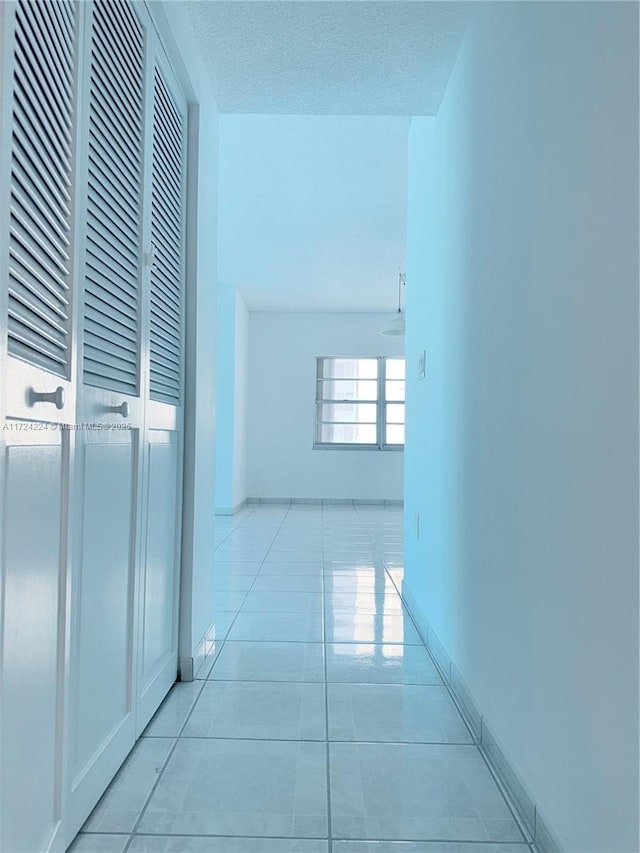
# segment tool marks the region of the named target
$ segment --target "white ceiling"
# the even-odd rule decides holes
[[[461,42],[469,12],[470,3],[446,2],[338,0],[307,0],[299,3],[280,0],[236,0],[200,2],[193,0],[188,4],[194,29],[213,80],[221,113],[244,113],[391,115],[433,115],[437,110]]]
[[[219,280],[238,287],[252,310],[329,311],[395,311],[398,273],[405,268],[408,116],[434,114],[439,106],[464,33],[470,5],[453,2],[371,2],[344,0],[192,2],[188,5],[194,30],[212,77],[220,109]]]
[[[218,271],[221,282],[238,286],[252,310],[394,311],[396,305],[398,272],[405,265],[408,119],[400,117],[260,116],[221,116],[220,125]]]

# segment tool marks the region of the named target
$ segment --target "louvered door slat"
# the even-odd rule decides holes
[[[85,292],[87,301],[93,297],[100,297],[106,305],[117,302],[126,307],[126,312],[135,329],[137,328],[138,316],[138,301],[137,296],[127,284],[118,267],[112,261],[111,265],[102,263],[96,246],[88,248],[86,273],[87,285]],[[101,273],[106,270],[106,274]]]
[[[41,265],[37,265],[30,253],[15,251],[12,255],[9,266],[11,275],[19,284],[32,290],[35,298],[51,306],[53,310],[62,314],[66,314],[69,307],[69,300],[65,298],[67,287],[56,287],[57,283],[53,277],[48,274],[48,270]]]
[[[102,288],[101,311],[108,311],[108,315],[128,328],[132,346],[137,342],[137,305],[121,292],[113,290],[109,291],[108,296],[106,289]],[[94,292],[99,292],[102,284],[93,273],[87,274],[87,284]],[[97,297],[95,293],[87,295],[86,305],[97,305]]]
[[[72,31],[65,16],[59,15],[60,7],[54,3],[40,3],[34,6],[36,13],[40,16],[40,20],[48,26],[50,39],[49,48],[53,53],[58,52],[70,59],[72,55],[68,42]]]
[[[116,5],[113,9],[114,18],[118,20],[120,25],[120,35],[126,44],[127,52],[134,56],[142,62],[143,54],[142,44],[139,38],[139,32],[136,20],[134,22],[129,14],[124,14],[121,6]]]
[[[65,58],[67,62],[71,59],[72,54],[64,37],[60,38],[59,21],[55,12],[55,3],[30,3],[26,10],[26,14],[31,18],[32,25],[37,26],[43,35],[43,44],[45,54],[50,57],[58,54]],[[73,76],[69,67],[58,63],[56,67],[56,75],[66,78],[66,84],[72,84]]]
[[[151,324],[158,336],[157,346],[160,353],[164,352],[171,353],[172,358],[180,357],[180,348],[178,344],[167,339],[167,335],[170,331],[171,327],[171,323],[161,321],[154,315],[151,316]]]
[[[137,368],[137,358],[134,352],[133,356],[128,349],[119,346],[113,341],[106,342],[102,338],[100,348],[98,351],[91,346],[87,345],[85,352],[88,359],[101,361],[113,369],[116,370],[124,365],[128,366],[130,374],[135,376]]]
[[[139,106],[129,94],[123,80],[110,68],[110,64],[116,57],[110,56],[108,48],[102,47],[105,57],[99,53],[101,46],[100,42],[97,38],[94,42],[94,49],[92,67],[92,73],[95,78],[95,88],[102,98],[103,102],[107,103],[111,112],[118,117],[119,123],[123,124],[125,132],[135,135],[139,132],[140,126],[136,113]],[[121,60],[119,70],[123,75],[127,73],[126,63]]]
[[[167,325],[167,331],[172,334],[173,327],[180,322],[180,313],[175,304],[170,300],[165,291],[159,286],[154,293],[154,303],[151,309],[152,316],[156,315],[164,320]]]
[[[42,258],[34,259],[33,247],[28,239],[23,239],[23,235],[12,229],[10,236],[12,241],[12,249],[9,261],[9,269],[11,277],[16,279],[16,283],[26,286],[24,271],[29,270],[34,271],[36,280],[46,280],[48,284],[47,290],[52,291],[58,296],[64,294],[68,289],[63,279],[53,271],[50,266],[44,263]],[[34,290],[34,298],[38,299],[38,292]]]
[[[170,382],[174,382],[179,381],[179,369],[176,365],[174,359],[170,354],[166,356],[157,351],[155,357],[159,368],[161,365],[163,374]]]
[[[11,211],[13,219],[10,231],[11,235],[20,246],[12,246],[11,256],[20,251],[31,253],[35,248],[39,250],[37,258],[40,265],[48,271],[51,277],[55,279],[57,286],[65,289],[68,285],[65,276],[69,257],[66,240],[61,242],[57,236],[51,236],[47,227],[47,223],[40,214],[35,202],[31,201],[32,195],[25,197],[16,195],[11,206]]]
[[[26,78],[23,92],[23,99],[19,105],[21,112],[25,113],[33,128],[38,135],[46,135],[47,139],[59,156],[70,156],[71,151],[70,136],[66,127],[57,127],[51,120],[36,91],[30,83]],[[26,77],[32,73],[28,65],[23,59],[22,49],[16,48],[16,61]]]
[[[175,276],[180,276],[181,265],[167,245],[170,240],[179,240],[180,235],[175,233],[172,229],[167,228],[162,232],[165,236],[164,244],[159,244],[156,249],[156,254],[158,259],[158,263],[162,264],[168,275]],[[174,305],[179,306],[179,301],[178,296],[174,291],[167,287],[163,287],[162,291],[171,301]],[[162,228],[162,219],[158,217],[159,228]]]
[[[21,303],[24,308],[27,309],[32,320],[47,338],[53,342],[60,342],[64,345],[65,326],[63,313],[61,317],[60,311],[53,311],[48,304],[39,303],[34,300],[31,292],[27,287],[23,286],[15,289],[14,295],[17,302]],[[56,322],[56,316],[60,322]]]
[[[27,299],[23,302],[19,299],[20,291],[15,294],[9,309],[9,316],[21,329],[20,335],[23,342],[28,339],[30,341],[42,340],[42,349],[52,358],[57,359],[59,363],[64,363],[64,353],[67,348],[65,344],[65,330],[58,327],[48,319],[43,319],[42,314],[31,311]]]
[[[86,318],[91,318],[95,316],[103,317],[110,326],[112,323],[117,332],[126,336],[127,340],[131,342],[135,336],[136,326],[130,315],[120,310],[120,303],[110,300],[106,302],[97,296],[93,295],[87,298],[86,305]]]
[[[57,39],[62,49],[71,57],[71,52],[68,48],[68,41],[71,39],[73,30],[73,18],[69,16],[70,10],[67,4],[49,3],[39,3],[37,10],[44,18],[48,19],[50,26],[50,32],[52,39]]]
[[[100,169],[96,157],[89,173],[87,181],[89,192],[97,196],[98,200],[104,199],[107,206],[117,214],[118,221],[126,222],[126,229],[132,241],[136,226],[136,218],[135,211],[123,210],[121,202],[122,193],[127,191],[124,184],[112,185],[112,177],[107,169]]]
[[[176,228],[169,215],[166,207],[159,207],[156,203],[152,207],[152,211],[158,223],[158,227],[162,229],[171,236],[171,240],[166,241],[158,247],[166,259],[173,259],[176,266],[176,271],[180,270],[182,265],[179,238],[180,240],[180,230]],[[180,208],[180,199],[174,199],[168,194],[167,199],[172,206]]]
[[[118,263],[113,249],[109,246],[111,254],[92,241],[87,248],[87,276],[93,279],[95,283],[109,293],[112,289],[114,297],[126,302],[135,314],[138,298],[138,294],[136,289],[123,273],[123,265]]]
[[[71,136],[75,115],[74,83],[76,56],[76,10],[71,0],[59,0],[55,9],[45,9],[32,2],[19,2],[16,9],[15,38],[15,59],[13,77],[13,118],[11,164],[11,192],[9,218],[8,313],[8,346],[10,354],[66,378],[69,374],[69,306],[71,229],[70,192],[74,165]]]
[[[102,0],[93,6],[91,41],[86,262],[83,376],[85,384],[135,395],[139,393],[140,284],[141,276],[140,258],[142,179],[144,56],[143,31],[130,5],[122,0]]]
[[[159,85],[156,91],[157,99],[161,105],[161,109],[158,113],[158,119],[165,127],[170,129],[170,132],[176,140],[181,138],[183,125],[182,118],[176,108],[172,97],[162,78],[162,74],[158,74],[158,79]],[[180,149],[170,149],[166,153],[173,154],[177,154]],[[180,157],[177,156],[175,160],[180,161]]]
[[[135,356],[136,350],[130,347],[130,343],[127,338],[120,335],[114,327],[117,324],[111,323],[108,325],[98,323],[93,320],[87,320],[87,325],[91,327],[95,336],[105,341],[108,350],[111,351],[112,346],[114,352],[124,351],[129,353],[131,362],[135,364]]]
[[[72,114],[67,112],[68,106],[65,92],[71,92],[72,84],[73,67],[67,58],[59,54],[47,55],[41,47],[45,39],[44,28],[29,15],[29,7],[32,0],[21,0],[21,12],[24,22],[24,27],[16,31],[16,48],[21,48],[27,63],[35,75],[43,74],[49,85],[38,90],[39,97],[47,105],[46,110],[60,110],[62,114],[62,122],[70,129],[72,125]],[[60,67],[65,68],[65,63],[70,74],[60,73]]]
[[[138,156],[138,152],[132,140],[131,134],[126,132],[126,127],[124,132],[120,132],[121,124],[124,128],[124,123],[120,119],[121,115],[117,110],[115,113],[109,98],[100,88],[96,88],[92,94],[92,109],[95,114],[96,120],[100,119],[104,123],[110,126],[111,131],[117,139],[119,148],[128,156],[126,162],[135,164]],[[94,137],[94,144],[97,138]],[[138,136],[133,136],[134,140]]]
[[[22,173],[16,168],[14,172],[14,204],[22,208],[25,215],[29,217],[32,225],[37,223],[37,227],[43,229],[53,241],[57,241],[63,252],[62,247],[70,247],[69,237],[65,229],[65,221],[55,216],[55,212],[44,204],[43,199],[30,192],[30,183]]]
[[[108,207],[100,217],[99,200],[96,195],[89,198],[88,213],[88,219],[91,223],[93,231],[93,239],[97,242],[99,237],[103,237],[101,243],[122,268],[129,269],[133,276],[138,266],[138,254],[131,246],[131,240],[122,226],[115,224],[108,214]]]
[[[52,29],[52,35],[56,35],[61,48],[69,57],[73,54],[68,48],[68,41],[72,40],[73,26],[73,21],[72,12],[67,4],[49,3],[45,4],[39,4],[39,11],[48,18]]]
[[[121,253],[135,265],[137,260],[138,248],[131,239],[131,233],[128,227],[130,223],[126,217],[122,220],[118,218],[118,211],[115,204],[111,204],[108,196],[98,196],[91,186],[88,198],[89,213],[99,221],[104,221],[104,229],[112,233]]]
[[[165,358],[170,361],[174,361],[181,351],[176,346],[176,345],[166,341],[166,339],[161,343],[163,344],[158,343],[157,351],[159,358]],[[156,323],[156,330],[159,334],[161,336],[166,334],[166,329]]]
[[[95,33],[96,44],[100,46],[100,51],[95,54],[94,59],[100,66],[102,73],[112,86],[121,85],[122,93],[127,100],[130,107],[137,103],[137,93],[135,87],[129,81],[135,78],[141,57],[134,54],[130,59],[129,53],[122,49],[122,43],[116,43],[111,32],[105,28]],[[121,56],[123,75],[121,79],[113,67],[104,61],[103,57],[115,54]]]
[[[123,314],[114,315],[112,311],[106,312],[106,307],[96,299],[87,305],[85,324],[93,329],[95,334],[109,340],[112,333],[117,342],[135,352],[137,348],[130,338],[130,329],[131,321]]]
[[[113,367],[107,363],[99,349],[90,350],[95,355],[95,359],[85,353],[83,366],[84,374],[84,380],[86,384],[98,387],[107,387],[111,390],[127,394],[131,393],[131,388],[136,386],[137,380],[137,366],[135,371],[127,371],[123,365]]]
[[[180,169],[179,151],[164,150],[160,149],[157,153],[158,158],[166,172],[165,180],[166,182],[165,192],[169,193],[173,192],[175,196],[181,196]],[[161,121],[158,121],[158,131],[175,142],[181,138],[174,131],[172,127]]]
[[[136,180],[135,152],[126,152],[127,142],[119,136],[118,141],[119,145],[118,152],[125,155],[115,164],[113,151],[109,150],[96,139],[91,141],[91,160],[92,168],[91,173],[100,172],[100,185],[105,181],[112,191],[126,193],[130,187],[130,182]],[[131,157],[131,163],[126,155]],[[117,165],[117,171],[114,170]]]
[[[184,253],[183,242],[184,218],[184,120],[162,76],[160,69],[156,67],[154,78],[153,143],[151,226],[155,257],[151,273],[150,333],[150,398],[179,405],[182,395],[182,346]]]
[[[112,206],[119,211],[123,211],[128,219],[135,224],[138,220],[138,213],[136,209],[131,210],[131,206],[127,201],[127,195],[130,191],[131,184],[114,174],[115,164],[109,156],[105,156],[98,146],[92,145],[89,152],[91,161],[87,183],[90,189],[100,198],[103,193],[108,196]],[[135,181],[135,175],[131,180]]]
[[[59,163],[64,154],[52,157],[46,146],[48,142],[40,139],[31,121],[27,121],[24,112],[18,108],[13,116],[16,126],[16,135],[20,134],[25,141],[25,150],[16,154],[16,161],[21,163],[24,171],[29,173],[34,181],[40,181],[42,185],[39,191],[46,192],[51,196],[58,193],[65,201],[70,202],[69,186],[64,176],[59,174]],[[61,213],[68,214],[68,207],[66,206]],[[28,154],[26,148],[28,144]],[[46,189],[50,187],[50,192]]]

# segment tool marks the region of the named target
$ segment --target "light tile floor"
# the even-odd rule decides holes
[[[70,849],[75,853],[527,853],[530,849],[402,603],[402,511],[374,506],[264,506],[248,509],[232,518],[216,518],[217,555],[214,600],[216,617],[213,664],[193,682],[175,685]]]

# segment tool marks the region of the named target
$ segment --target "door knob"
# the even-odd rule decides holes
[[[64,407],[65,397],[64,387],[58,386],[55,391],[49,392],[36,392],[33,388],[29,389],[29,402],[31,406],[39,402],[50,403],[54,404],[57,409],[60,410]]]
[[[116,414],[120,414],[125,419],[129,417],[129,404],[126,400],[117,406],[108,407],[107,411],[112,412]]]

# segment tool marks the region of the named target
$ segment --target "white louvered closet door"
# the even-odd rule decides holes
[[[0,813],[0,850],[21,853],[61,849],[62,746],[65,670],[67,563],[67,486],[74,435],[62,426],[73,422],[75,414],[75,371],[73,339],[74,187],[79,8],[67,0],[51,3],[2,4],[1,124],[3,145],[0,151],[0,264],[8,291],[2,319],[1,359],[5,366],[4,384],[6,411],[2,440],[3,495],[1,604]]]
[[[82,287],[81,342],[78,375],[78,419],[84,426],[78,433],[75,569],[71,656],[70,831],[76,831],[132,747],[135,739],[137,625],[144,413],[145,373],[142,368],[144,271],[143,264],[145,160],[145,93],[148,87],[147,28],[138,13],[141,5],[117,0],[101,0],[86,5],[88,47],[85,66],[84,139],[80,182],[85,187],[81,274]]]
[[[181,523],[184,380],[185,201],[187,116],[185,103],[179,92],[170,69],[156,47],[152,70],[152,109],[149,228],[152,259],[147,309],[148,355],[149,382],[147,387],[145,459],[145,527],[140,614],[138,670],[138,734],[143,729],[174,680],[177,672],[180,537]]]

